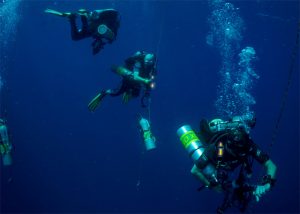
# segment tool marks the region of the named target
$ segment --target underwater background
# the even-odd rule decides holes
[[[195,130],[199,129],[199,121],[203,118],[209,119],[247,111],[254,112],[257,118],[256,126],[251,132],[252,139],[264,150],[269,151],[272,144],[270,155],[278,168],[276,187],[264,196],[259,203],[251,203],[252,213],[299,213],[299,55],[293,57],[299,19],[299,1],[266,1],[262,0],[242,1],[209,0],[205,1],[173,1],[169,0],[151,1],[94,1],[0,0],[1,31],[0,35],[1,49],[0,73],[1,99],[1,117],[6,119],[12,137],[14,165],[8,169],[1,166],[1,213],[168,213],[213,213],[222,200],[222,195],[208,190],[196,191],[200,184],[189,172],[193,164],[176,135],[177,128],[189,123]],[[139,99],[132,100],[127,105],[122,104],[121,98],[106,98],[94,114],[88,111],[87,104],[101,89],[118,86],[121,78],[110,71],[110,65],[123,64],[123,60],[134,54],[138,49],[156,53],[158,57],[156,87],[151,96],[151,119],[152,131],[157,140],[157,149],[149,152],[145,151],[138,125],[137,114],[145,112],[141,109]],[[122,16],[117,40],[103,49],[98,55],[93,56],[90,45],[92,40],[88,38],[77,42],[71,41],[69,24],[66,19],[43,13],[46,8],[62,11],[75,11],[81,8],[92,9],[116,8]],[[294,69],[284,109],[274,143],[272,138],[291,69]],[[253,183],[257,183],[263,174],[262,167],[255,163]],[[230,72],[235,77],[242,73],[251,74],[234,79],[225,79]],[[229,89],[237,95],[227,97]],[[250,53],[245,59],[238,53]],[[241,52],[246,46],[250,52]],[[242,86],[235,90],[232,86]]]

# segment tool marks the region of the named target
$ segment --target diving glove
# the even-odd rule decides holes
[[[263,185],[258,185],[255,189],[253,193],[253,195],[255,196],[257,203],[260,199],[260,198],[270,190],[271,186],[268,182],[267,184]]]

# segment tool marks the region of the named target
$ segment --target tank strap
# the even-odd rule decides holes
[[[215,144],[222,138],[230,134],[227,132],[221,132],[223,133],[218,133],[213,136],[209,141],[208,144]]]

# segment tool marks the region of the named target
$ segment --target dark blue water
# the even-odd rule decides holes
[[[14,145],[14,164],[10,171],[1,167],[1,212],[8,213],[73,213],[77,212],[156,213],[212,213],[222,200],[222,195],[207,190],[196,192],[200,184],[190,173],[192,163],[176,135],[176,131],[182,124],[189,124],[196,129],[201,118],[213,118],[216,113],[215,103],[219,78],[220,58],[218,50],[206,44],[206,37],[209,30],[208,19],[211,12],[206,1],[56,1],[23,1],[19,7],[20,19],[15,40],[9,49],[8,70],[4,72],[6,81],[4,98],[6,114]],[[260,77],[250,92],[257,99],[253,109],[257,116],[257,124],[252,133],[253,140],[264,149],[268,151],[281,104],[282,96],[287,83],[293,49],[295,45],[299,15],[299,1],[233,1],[234,5],[240,8],[240,14],[245,23],[244,37],[240,46],[251,46],[256,49],[258,60],[253,64]],[[270,154],[278,168],[277,185],[258,203],[253,203],[253,213],[299,213],[299,60],[295,60],[295,69],[277,137]],[[123,106],[120,98],[107,98],[95,113],[89,113],[87,103],[103,88],[113,87],[119,85],[120,77],[110,71],[111,64],[120,64],[138,49],[158,53],[158,65],[157,86],[152,95],[151,116],[152,130],[157,139],[157,150],[148,153],[144,151],[136,117],[141,110],[138,98]],[[49,8],[64,11],[73,11],[80,8],[97,9],[112,7],[120,11],[122,18],[118,38],[112,45],[107,45],[96,57],[91,54],[90,39],[75,42],[70,39],[69,25],[66,19],[44,14],[44,9]],[[257,182],[262,170],[256,162],[253,182]],[[9,175],[13,180],[7,182]]]

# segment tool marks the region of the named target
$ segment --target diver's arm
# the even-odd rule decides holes
[[[258,185],[254,191],[253,194],[255,197],[257,202],[259,201],[262,196],[263,195],[267,192],[274,186],[276,179],[275,180],[276,175],[277,167],[273,162],[271,159],[269,159],[263,164],[266,170],[266,174],[263,178],[263,185]]]
[[[133,72],[126,68],[121,66],[112,66],[112,71],[124,77],[126,77],[130,79],[132,79],[140,83],[146,84],[147,85],[151,83],[151,80],[149,79],[143,78],[139,76],[138,72]]]
[[[250,153],[254,158],[257,161],[262,165],[263,165],[266,171],[266,175],[269,175],[270,179],[275,179],[276,175],[277,168],[273,161],[270,159],[269,155],[260,149],[259,148],[251,139],[250,143],[251,143],[249,151]]]
[[[147,85],[147,84],[151,83],[151,80],[149,79],[140,77],[137,72],[134,72],[133,75],[133,79],[136,81]]]

